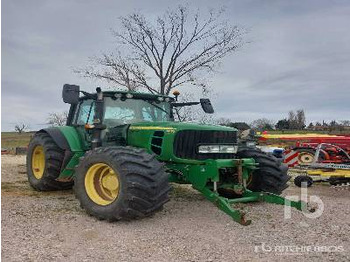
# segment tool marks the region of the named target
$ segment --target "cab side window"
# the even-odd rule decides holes
[[[95,104],[93,100],[89,99],[87,100],[83,100],[79,105],[77,109],[73,123],[74,123],[77,125],[85,125],[86,123],[91,124],[92,124],[93,120],[93,117],[95,108]]]

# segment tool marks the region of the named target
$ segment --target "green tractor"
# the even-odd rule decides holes
[[[102,92],[99,87],[94,94],[80,91],[79,86],[65,84],[62,91],[63,101],[70,104],[70,108],[66,126],[42,129],[35,134],[30,143],[27,156],[27,172],[30,185],[37,190],[42,191],[68,189],[74,186],[74,194],[88,214],[107,221],[130,220],[149,216],[162,209],[163,205],[169,200],[170,182],[190,184],[212,202],[238,222],[244,225],[250,224],[251,220],[246,220],[244,212],[233,208],[232,204],[241,202],[264,201],[284,205],[286,200],[278,195],[287,187],[287,168],[275,158],[253,147],[240,146],[236,129],[220,126],[194,124],[174,121],[174,115],[180,107],[200,104],[206,113],[214,113],[209,99],[202,99],[198,102],[178,103],[176,92],[174,97],[134,92],[112,91]],[[300,210],[307,203],[290,201],[290,205]]]

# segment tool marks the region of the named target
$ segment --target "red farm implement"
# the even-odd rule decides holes
[[[278,142],[279,143],[285,143],[289,145],[289,149],[297,153],[295,157],[297,157],[297,163],[300,165],[309,165],[314,162],[346,164],[350,164],[350,136],[341,136],[321,134],[272,134],[262,133],[260,139],[262,141],[274,143]],[[316,161],[315,158],[316,152],[319,147],[319,153]]]

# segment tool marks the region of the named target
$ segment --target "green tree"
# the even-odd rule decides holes
[[[281,130],[288,130],[289,128],[289,121],[285,118],[280,120],[279,120],[275,126],[276,129]]]

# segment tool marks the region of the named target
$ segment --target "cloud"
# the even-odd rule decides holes
[[[249,32],[246,37],[248,43],[239,51],[224,60],[220,71],[210,82],[217,94],[214,100],[218,117],[227,117],[239,121],[250,121],[263,117],[277,120],[285,117],[289,110],[304,108],[308,121],[317,121],[349,118],[350,76],[350,35],[347,31],[350,27],[350,3],[346,1],[331,2],[327,1],[219,1],[215,3],[196,0],[187,5],[193,8],[199,8],[204,12],[211,7],[226,6],[228,20],[245,27]],[[110,34],[110,28],[118,26],[118,17],[134,11],[144,12],[150,20],[165,11],[168,7],[187,3],[183,1],[128,1],[121,4],[116,1],[18,1],[4,0],[2,7],[2,130],[12,130],[14,122],[25,121],[35,130],[44,123],[49,112],[64,111],[69,107],[61,101],[61,88],[64,83],[73,83],[81,85],[86,91],[92,91],[99,82],[91,82],[72,73],[72,68],[84,65],[90,56],[97,55],[103,51],[114,51],[115,43]]]

